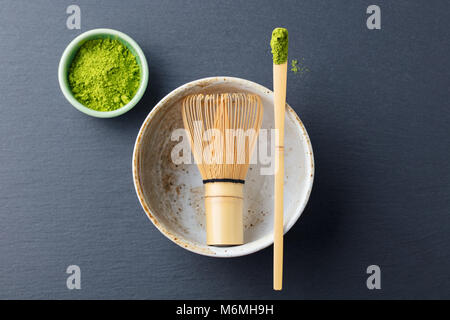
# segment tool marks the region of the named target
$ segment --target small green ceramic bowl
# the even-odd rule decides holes
[[[110,29],[94,29],[81,34],[74,39],[64,51],[59,64],[58,73],[58,78],[61,89],[65,97],[75,108],[84,113],[91,116],[101,118],[109,118],[116,117],[125,113],[134,107],[142,97],[146,89],[148,81],[148,65],[144,53],[136,42],[129,36],[121,32]],[[135,57],[140,69],[140,76],[141,80],[140,85],[136,93],[130,102],[117,110],[104,112],[91,109],[85,106],[75,98],[71,90],[68,79],[68,72],[73,60],[81,46],[88,40],[101,39],[105,39],[106,38],[114,39],[119,41],[128,48]]]

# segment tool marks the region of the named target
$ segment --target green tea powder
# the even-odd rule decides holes
[[[91,109],[99,111],[112,111],[120,108],[126,104],[133,98],[137,91],[140,84],[140,69],[135,57],[120,41],[109,39],[97,39],[87,41],[81,46],[70,67],[68,79],[72,91],[76,99],[85,106]]]
[[[283,28],[275,28],[272,33],[272,37],[270,43],[272,49],[273,59],[274,64],[282,64],[287,62],[288,52],[288,33],[287,29]]]

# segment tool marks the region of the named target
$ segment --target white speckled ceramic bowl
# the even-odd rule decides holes
[[[136,191],[140,202],[149,219],[165,236],[182,247],[196,253],[216,257],[234,257],[250,254],[273,244],[273,175],[261,175],[260,170],[270,165],[260,163],[251,165],[246,179],[244,207],[244,244],[239,246],[221,247],[206,246],[206,236],[202,180],[195,163],[176,165],[171,161],[171,151],[178,141],[170,141],[173,129],[183,128],[181,113],[181,100],[187,95],[199,93],[236,92],[248,92],[260,95],[264,106],[264,115],[262,129],[272,129],[273,125],[273,92],[262,86],[250,81],[228,77],[212,77],[198,80],[188,83],[174,90],[161,100],[148,115],[139,132],[135,145],[133,156],[133,177]],[[286,233],[299,218],[308,200],[312,188],[314,173],[313,152],[307,132],[301,121],[291,107],[287,106],[285,124],[285,198],[284,229]],[[266,135],[270,138],[270,130]]]

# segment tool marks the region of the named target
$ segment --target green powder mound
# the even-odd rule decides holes
[[[273,59],[274,64],[282,64],[287,62],[288,52],[288,33],[287,29],[283,28],[275,28],[272,33],[272,37],[270,43],[272,49]]]
[[[76,99],[85,106],[91,109],[99,111],[112,111],[120,108],[126,104],[133,98],[137,91],[140,84],[140,69],[135,57],[122,43],[117,40],[105,39],[98,39],[85,42],[79,50],[70,67],[68,79],[72,91]]]

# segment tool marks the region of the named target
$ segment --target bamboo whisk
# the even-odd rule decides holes
[[[260,97],[252,94],[238,93],[223,93],[206,95],[200,94],[187,96],[182,103],[182,117],[193,155],[205,185],[205,201],[207,240],[207,245],[236,245],[243,244],[243,186],[262,121],[263,109]]]

